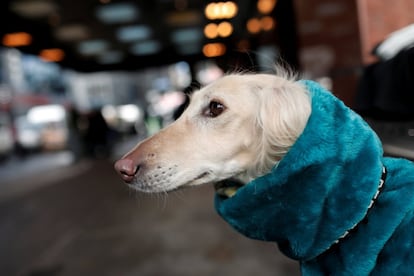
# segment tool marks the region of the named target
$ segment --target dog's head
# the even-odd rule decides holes
[[[115,163],[115,168],[126,183],[136,190],[147,192],[163,192],[173,190],[180,187],[219,182],[230,178],[237,179],[244,183],[268,171],[280,160],[304,129],[310,113],[310,100],[305,88],[291,79],[272,75],[260,74],[241,75],[237,74],[226,76],[194,93],[191,97],[190,104],[179,119],[156,134],[143,141]]]

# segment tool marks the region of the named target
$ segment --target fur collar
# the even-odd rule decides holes
[[[377,136],[361,118],[330,93],[313,81],[300,81],[310,92],[312,99],[312,112],[304,131],[281,162],[267,174],[252,181],[238,190],[234,196],[227,199],[216,195],[215,203],[218,213],[237,230],[248,237],[261,240],[277,242],[282,252],[292,258],[303,261],[310,260],[325,252],[329,248],[348,230],[361,221],[365,216],[371,201],[377,191],[382,172],[382,146]]]

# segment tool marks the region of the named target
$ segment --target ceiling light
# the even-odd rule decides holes
[[[227,37],[231,35],[233,32],[233,26],[229,22],[223,21],[225,22],[221,22],[218,26],[217,31],[219,35],[219,36],[223,37]]]
[[[232,24],[226,21],[224,21],[219,24],[211,23],[207,24],[204,29],[204,36],[210,39],[213,39],[219,36],[224,38],[230,36],[233,32],[233,28]]]
[[[232,18],[236,15],[238,11],[238,7],[237,6],[234,2],[230,1],[223,3],[221,8],[223,16],[223,18],[227,18],[228,19]]]
[[[219,19],[229,19],[235,17],[238,11],[238,7],[235,3],[231,1],[226,1],[228,2],[214,2],[207,5],[205,9],[205,15],[208,19],[212,20]]]
[[[77,24],[73,24],[71,25],[64,25],[59,27],[55,29],[54,35],[60,40],[65,41],[78,41],[87,39],[90,35],[89,30],[85,25]]]
[[[148,41],[135,43],[131,48],[130,51],[135,55],[147,55],[154,54],[160,51],[161,49],[161,45],[158,41],[152,40]]]
[[[86,55],[90,55],[102,53],[104,51],[108,48],[108,44],[107,41],[103,40],[87,40],[89,41],[84,41],[78,44],[78,50],[81,54]]]
[[[119,63],[124,58],[124,54],[120,51],[107,51],[99,55],[98,59],[98,63],[103,64],[112,64]]]
[[[137,19],[139,14],[136,6],[132,4],[128,3],[119,3],[115,4],[110,4],[100,7],[96,9],[96,16],[103,22],[108,24],[125,23],[133,21]]]
[[[261,24],[258,18],[252,18],[248,20],[247,24],[247,28],[250,33],[255,34],[260,32],[261,28]]]
[[[57,11],[57,7],[52,1],[42,0],[33,0],[31,1],[15,1],[11,3],[10,9],[20,15],[24,17],[31,18],[38,18],[45,17]]]
[[[53,49],[45,49],[41,51],[39,55],[41,59],[45,60],[43,61],[54,62],[59,62],[63,60],[65,55],[64,51],[61,49],[55,48],[51,48]]]
[[[17,33],[12,33],[6,34],[3,36],[2,43],[4,46],[11,47],[17,47],[26,46],[32,43],[32,36],[29,34],[25,32],[15,32]]]
[[[174,43],[179,44],[184,44],[186,43],[200,41],[203,37],[203,32],[198,28],[187,28],[185,29],[180,29],[173,32],[171,36],[171,39]]]
[[[261,28],[265,31],[269,31],[273,29],[274,29],[275,25],[275,20],[270,16],[265,16],[260,20],[261,26]]]
[[[206,25],[204,29],[204,33],[205,37],[210,38],[208,39],[213,39],[217,37],[218,35],[217,26],[218,25],[214,23],[210,23]]]
[[[226,51],[226,46],[222,43],[210,43],[205,45],[204,44],[203,50],[202,48],[203,54],[207,57],[215,57],[224,55]]]
[[[124,42],[128,42],[147,39],[151,36],[151,30],[148,26],[144,25],[131,25],[133,26],[128,26],[119,28],[116,32],[117,37],[120,41]]]
[[[259,12],[263,14],[267,14],[271,12],[274,8],[277,2],[277,0],[259,0],[257,3],[257,7]]]

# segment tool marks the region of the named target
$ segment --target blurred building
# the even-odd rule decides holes
[[[1,2],[0,16],[10,23],[0,27],[3,45],[0,49],[0,111],[11,117],[3,121],[13,121],[25,115],[34,105],[57,104],[64,106],[69,113],[73,109],[85,113],[105,108],[105,116],[110,125],[123,132],[137,127],[132,121],[139,118],[140,129],[144,125],[142,121],[146,120],[151,133],[174,118],[174,109],[180,105],[176,92],[206,84],[228,71],[272,71],[274,63],[281,59],[302,73],[303,77],[320,81],[350,106],[354,106],[358,83],[366,66],[379,60],[372,51],[393,32],[414,22],[414,2],[410,0],[395,0],[392,4],[369,0],[245,0],[241,1],[157,0],[150,5],[142,2],[125,1],[121,4],[109,1],[95,1],[87,9],[81,8],[86,4],[81,0],[36,0],[30,1],[9,0]],[[136,106],[133,117],[121,115],[125,105],[128,110],[132,110],[130,104]]]
[[[365,66],[378,60],[372,53],[374,48],[385,39],[389,34],[410,24],[414,23],[414,13],[410,12],[414,9],[414,2],[410,0],[398,0],[391,2],[371,0],[356,0],[352,1],[344,0],[329,1],[325,0],[293,0],[296,13],[297,30],[299,45],[298,54],[302,70],[312,77],[317,78],[328,76],[332,79],[333,91],[348,104],[352,106],[354,102],[357,83]]]

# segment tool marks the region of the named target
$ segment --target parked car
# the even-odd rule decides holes
[[[41,149],[41,125],[39,124],[33,123],[29,121],[26,115],[22,115],[15,119],[16,136],[16,140],[17,148],[19,153],[25,153],[35,151]]]

